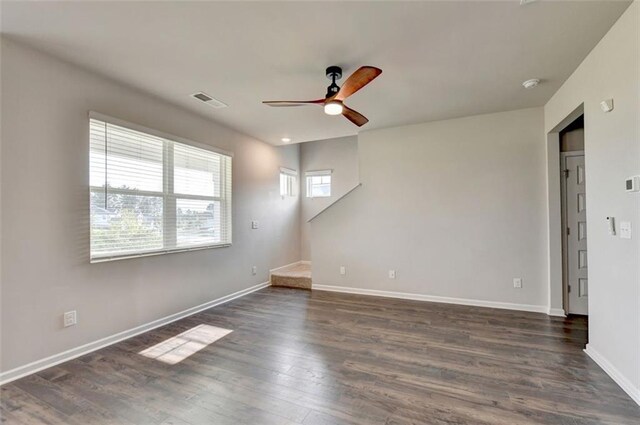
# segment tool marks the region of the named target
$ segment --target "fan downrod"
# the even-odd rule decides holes
[[[340,80],[342,77],[342,69],[338,66],[331,66],[326,69],[326,77],[334,82],[336,81],[334,80]]]
[[[342,69],[337,66],[331,66],[326,69],[326,77],[332,81],[331,85],[328,86],[327,91],[326,98],[332,97],[334,95],[339,91],[340,87],[336,84],[336,80],[342,79]]]

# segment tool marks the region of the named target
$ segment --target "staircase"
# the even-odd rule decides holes
[[[311,265],[307,262],[300,262],[294,264],[276,269],[271,272],[270,281],[272,286],[295,288],[311,290]]]

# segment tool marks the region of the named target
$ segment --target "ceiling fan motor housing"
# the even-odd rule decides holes
[[[336,80],[342,79],[342,69],[337,66],[331,66],[326,69],[326,76],[332,81],[332,85],[328,86],[327,91],[326,98],[332,97],[333,95],[337,94],[340,88],[336,83]]]

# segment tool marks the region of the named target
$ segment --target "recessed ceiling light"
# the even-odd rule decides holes
[[[538,79],[531,79],[524,81],[522,84],[524,88],[528,89],[532,89],[536,87],[540,82],[540,80]]]
[[[283,137],[281,140],[282,142],[287,143],[291,142],[291,139],[287,137]]]
[[[538,1],[536,0],[520,0],[520,4],[523,5],[524,5]]]

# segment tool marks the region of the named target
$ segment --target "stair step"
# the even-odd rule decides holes
[[[302,289],[311,289],[312,282],[311,275],[311,266],[307,263],[300,263],[278,269],[271,273],[270,281],[272,286],[286,287]]]

